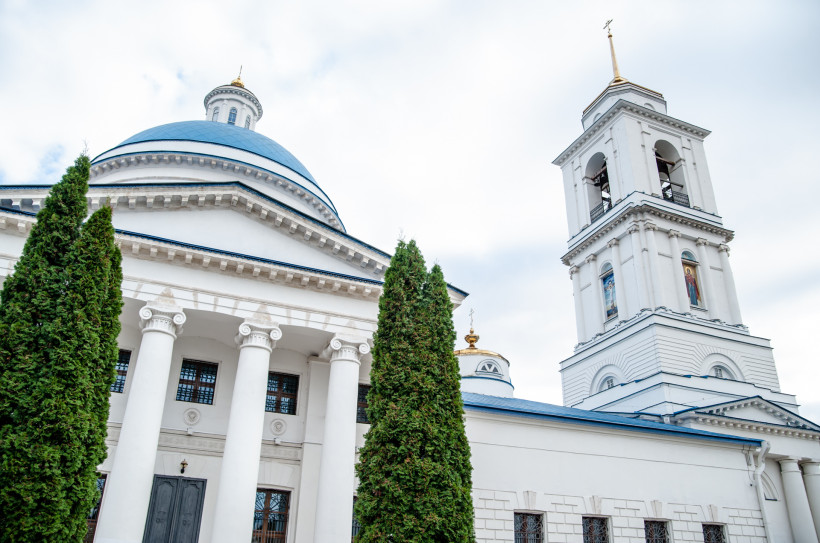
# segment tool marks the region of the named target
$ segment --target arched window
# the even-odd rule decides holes
[[[500,368],[496,362],[488,359],[480,362],[475,373],[486,374],[490,376],[499,378],[503,378],[503,374]]]
[[[602,266],[600,276],[601,283],[603,294],[605,317],[606,321],[618,316],[616,292],[614,277],[614,272],[611,264],[607,262]]]
[[[588,194],[590,205],[590,220],[592,223],[612,208],[612,198],[610,188],[610,183],[607,168],[606,159],[602,153],[596,153],[589,162],[586,169],[586,178],[588,182]]]
[[[724,366],[720,365],[715,365],[709,372],[710,376],[716,377],[718,378],[732,380],[736,380],[734,375],[729,369]]]
[[[685,186],[682,162],[679,154],[673,145],[664,140],[660,140],[655,143],[655,154],[657,167],[661,185],[661,193],[664,200],[670,201],[683,206],[690,207],[690,201]]]
[[[235,125],[236,121],[237,113],[237,109],[235,108],[231,108],[229,113],[228,124],[230,124]]]
[[[599,388],[599,392],[601,392],[613,388],[617,383],[615,377],[611,376],[606,376],[601,382]]]
[[[684,274],[685,288],[690,305],[694,307],[703,307],[703,301],[698,274],[698,263],[693,254],[689,251],[683,251],[681,258]]]
[[[249,114],[246,118],[244,127],[249,130],[251,122],[251,118]]]
[[[213,111],[212,118],[211,120],[215,122],[216,121],[218,121],[219,113],[219,109],[217,106]]]

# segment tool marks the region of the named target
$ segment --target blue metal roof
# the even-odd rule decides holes
[[[471,409],[500,412],[503,414],[542,418],[570,423],[617,427],[627,430],[674,435],[679,437],[712,440],[759,447],[763,441],[754,439],[710,432],[601,412],[578,409],[520,399],[500,397],[462,392],[465,409]]]
[[[315,184],[315,180],[304,165],[286,149],[273,140],[254,131],[239,126],[210,121],[199,120],[179,122],[157,126],[143,131],[127,139],[106,153],[123,146],[138,143],[158,141],[189,141],[214,144],[249,152],[278,163],[298,173]]]

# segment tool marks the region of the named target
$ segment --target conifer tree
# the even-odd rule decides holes
[[[87,210],[85,196],[90,163],[86,156],[81,156],[52,190],[31,231],[14,273],[6,279],[0,298],[0,542],[81,542],[85,533],[85,519],[96,498],[95,468],[104,458],[109,389],[113,380],[119,322],[121,269],[119,251],[114,244],[110,208],[100,209],[82,226]]]
[[[361,452],[357,473],[360,478],[356,514],[362,527],[356,541],[360,543],[405,542],[436,542],[469,543],[474,541],[469,446],[465,434],[458,365],[453,352],[455,337],[452,321],[452,309],[441,269],[437,266],[428,274],[422,257],[414,241],[400,241],[386,273],[374,343],[368,413],[371,426]]]

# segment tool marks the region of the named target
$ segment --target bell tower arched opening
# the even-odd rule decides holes
[[[655,151],[656,163],[661,186],[661,194],[664,200],[670,201],[683,206],[690,207],[690,202],[686,187],[681,158],[676,148],[670,143],[664,140],[658,140],[655,144]]]
[[[585,176],[587,183],[587,194],[590,212],[590,221],[593,222],[602,216],[612,208],[612,200],[609,177],[606,160],[605,156],[601,153],[596,153],[590,160],[587,165]]]

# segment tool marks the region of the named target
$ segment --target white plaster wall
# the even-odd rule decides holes
[[[547,541],[581,542],[581,519],[583,515],[609,516],[613,541],[643,542],[643,519],[669,520],[674,541],[702,541],[702,521],[725,524],[732,539],[745,535],[744,541],[761,543],[765,540],[759,508],[754,488],[749,486],[749,472],[742,449],[696,440],[669,439],[638,432],[613,432],[588,426],[550,423],[532,419],[497,416],[468,410],[466,420],[468,437],[472,452],[476,535],[479,542],[513,542],[512,523],[515,511],[545,513]]]

